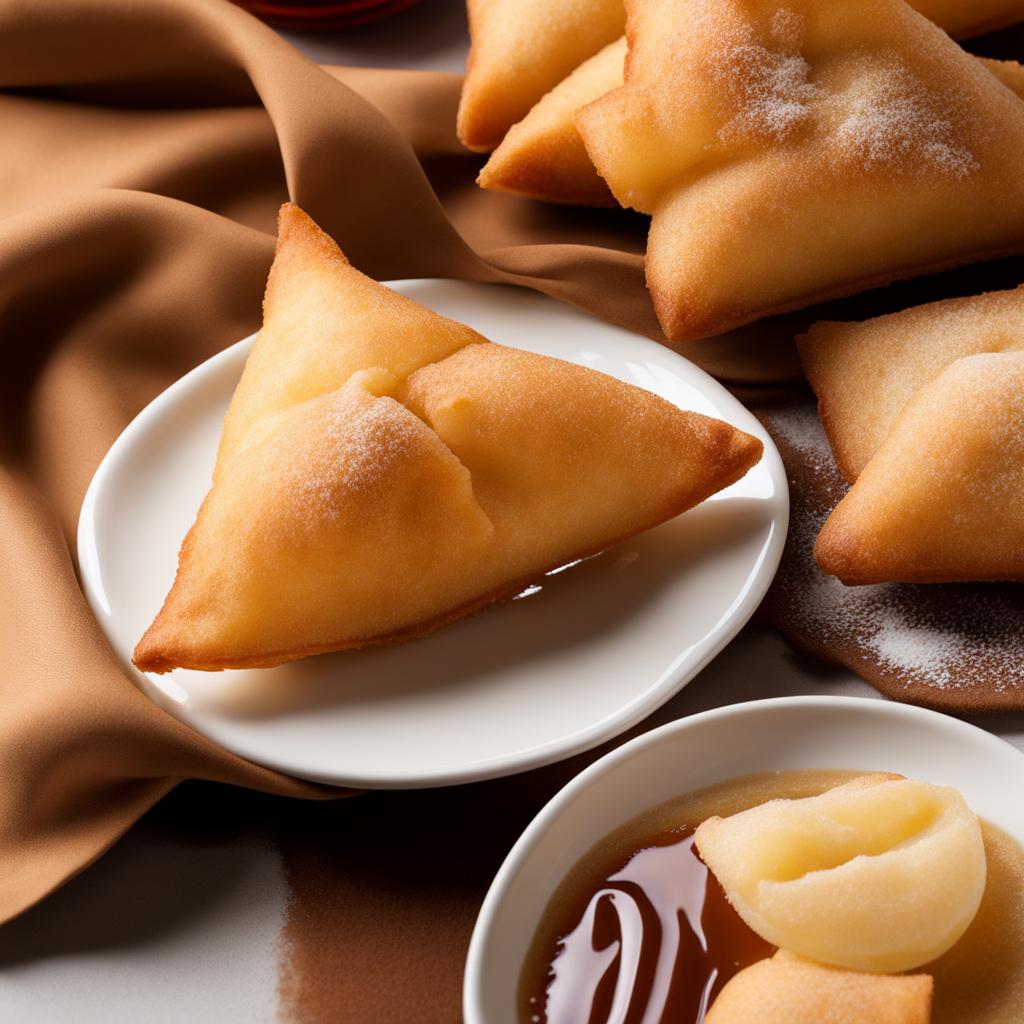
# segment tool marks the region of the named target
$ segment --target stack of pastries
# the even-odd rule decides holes
[[[714,336],[764,317],[807,307],[914,276],[1024,252],[1024,66],[969,55],[956,41],[1024,20],[1020,0],[961,3],[913,0],[558,0],[524,6],[520,0],[469,0],[473,48],[457,124],[466,146],[491,153],[479,176],[479,185],[555,202],[632,208],[651,216],[646,257],[647,284],[664,336],[674,344]],[[799,339],[799,352],[839,466],[852,488],[820,532],[814,555],[821,569],[849,585],[892,582],[1020,581],[1024,569],[1024,290],[941,302],[861,324],[819,323]],[[531,76],[518,73],[530,39],[540,42]]]

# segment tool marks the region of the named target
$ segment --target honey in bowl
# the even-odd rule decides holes
[[[520,978],[518,1016],[522,1024],[625,1024],[654,1022],[700,1024],[723,986],[742,969],[773,954],[774,948],[754,933],[731,908],[721,887],[696,854],[692,832],[707,817],[732,815],[772,799],[813,797],[863,774],[858,772],[814,771],[747,776],[674,799],[613,832],[581,860],[555,891],[532,943]],[[935,978],[933,1024],[1007,1024],[1024,1021],[1024,849],[990,823],[981,822],[989,874],[980,910],[968,930],[949,952],[919,970]]]

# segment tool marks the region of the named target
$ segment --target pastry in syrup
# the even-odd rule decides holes
[[[675,342],[712,335],[760,318],[904,278],[1024,249],[1024,176],[1019,175],[1019,153],[1024,147],[1024,102],[932,22],[897,0],[715,0],[628,0],[626,84],[585,107],[575,115],[590,157],[620,204],[652,215],[646,262],[648,284],[663,331]]]
[[[705,1024],[930,1024],[933,981],[927,974],[893,976],[840,969],[819,964],[780,950],[771,958],[762,960],[735,975],[719,993],[705,1019]]]
[[[711,817],[696,830],[696,847],[742,918],[758,934],[776,946],[825,964],[872,972],[889,973],[911,970],[938,958],[958,941],[975,917],[985,889],[986,862],[979,822],[956,790],[892,776],[872,774],[805,800],[774,800],[727,818]]]
[[[957,791],[885,774],[785,771],[737,778],[674,799],[639,816],[598,843],[555,889],[528,953],[519,985],[518,1017],[522,1024],[607,1024],[638,1021],[665,1024],[1020,1024],[1024,987],[1024,851],[1014,839],[970,813]],[[809,947],[845,966],[802,955]]]
[[[496,344],[361,275],[301,209],[287,204],[281,212],[279,244],[265,299],[265,319],[228,412],[211,488],[182,546],[177,576],[163,607],[135,649],[134,662],[143,671],[164,672],[179,666],[207,670],[276,664],[313,654],[417,637],[518,592],[544,573],[674,517],[743,476],[761,456],[761,442],[718,420],[685,411],[646,391],[585,367]]]

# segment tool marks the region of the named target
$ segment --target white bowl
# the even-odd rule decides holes
[[[518,1024],[516,994],[520,971],[547,902],[570,869],[600,840],[641,813],[679,795],[746,774],[782,770],[817,769],[888,771],[959,789],[975,812],[1024,843],[1024,754],[989,733],[951,717],[911,706],[860,698],[796,697],[752,702],[698,714],[649,732],[606,755],[570,781],[537,815],[506,858],[484,900],[471,941],[464,979],[464,1010],[467,1024]]]
[[[630,728],[668,700],[727,644],[758,606],[778,566],[788,524],[788,494],[782,460],[758,421],[716,381],[679,355],[656,343],[524,289],[445,281],[392,282],[394,289],[503,343],[587,365],[655,392],[670,402],[727,420],[764,441],[764,458],[741,480],[692,511],[570,570],[544,579],[543,592],[467,619],[415,643],[310,658],[274,668],[212,673],[178,670],[162,676],[140,674],[129,663],[134,645],[162,603],[176,571],[178,549],[209,486],[224,414],[253,342],[249,338],[209,359],[157,397],[124,431],[98,468],[83,504],[79,522],[78,553],[84,591],[113,648],[140,689],[162,707],[216,743],[254,762],[321,782],[364,788],[406,788],[456,784],[522,771],[578,753]]]

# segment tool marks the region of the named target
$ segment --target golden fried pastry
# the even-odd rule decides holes
[[[819,567],[848,584],[891,582],[1024,581],[1024,350],[967,356],[952,363],[938,377],[920,388],[903,408],[875,454],[822,528],[813,551]]]
[[[470,150],[489,151],[500,142],[509,128],[526,114],[541,97],[573,71],[582,62],[622,35],[626,17],[621,0],[467,0],[471,46],[457,120],[458,137]]]
[[[271,665],[313,654],[421,636],[492,602],[513,596],[543,573],[673,517],[741,477],[761,457],[761,442],[719,421],[684,411],[649,393],[587,368],[496,344],[362,276],[299,208],[286,204],[264,306],[265,321],[227,415],[213,484],[181,549],[178,573],[164,606],[136,648],[133,662],[144,671],[163,672],[179,666],[203,670]]]
[[[1024,349],[1024,286],[1013,290],[937,302],[859,323],[820,322],[798,340],[798,349],[809,381],[818,398],[820,415],[841,472],[853,484],[878,449],[915,392],[957,360],[968,355]]]
[[[622,37],[585,62],[537,103],[523,119],[511,128],[482,169],[477,181],[481,187],[510,192],[545,201],[592,206],[617,205],[607,185],[594,168],[575,122],[576,111],[623,84],[623,67],[626,54],[626,39]],[[1024,65],[1011,61],[982,59],[982,63],[1018,95],[1024,97]]]
[[[662,328],[675,342],[714,334],[763,317],[902,278],[1024,249],[1024,180],[1017,156],[1024,145],[1024,102],[934,25],[899,0],[793,0],[784,7],[766,0],[627,0],[629,43],[624,86],[589,104],[575,115],[588,152],[620,203],[652,214],[646,275]]]
[[[736,911],[755,932],[771,944],[829,965],[886,973],[909,970],[939,957],[961,937],[977,913],[985,887],[986,862],[979,822],[957,791],[884,774],[866,776],[812,798],[771,801],[730,817],[708,819],[697,829],[695,841],[702,858],[718,879]]]
[[[934,980],[927,974],[893,976],[844,970],[815,963],[780,950],[771,958],[759,961],[735,975],[718,994],[705,1018],[705,1024],[929,1024]]]
[[[575,124],[574,116],[577,110],[622,84],[627,41],[622,37],[582,64],[541,99],[520,122],[512,126],[481,171],[477,180],[481,187],[513,192],[534,198],[578,205],[617,206],[607,185],[594,168]]]

